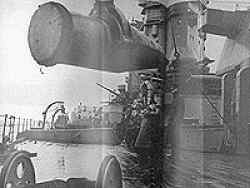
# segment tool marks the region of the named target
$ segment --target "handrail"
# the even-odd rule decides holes
[[[33,125],[40,121],[41,122],[43,121],[39,120],[35,120],[30,118],[21,118],[20,116],[16,116],[8,114],[3,114],[5,115],[0,115],[1,121],[3,122],[2,127],[0,130],[1,131],[0,134],[1,138],[0,143],[2,144],[6,144],[14,142],[19,134],[28,130],[31,129],[32,125]]]

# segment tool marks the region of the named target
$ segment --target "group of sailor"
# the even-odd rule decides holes
[[[160,111],[161,101],[161,79],[156,76],[152,74],[146,73],[139,74],[140,78],[140,86],[138,92],[132,100],[132,102],[124,106],[123,120],[121,123],[120,128],[123,133],[119,134],[123,136],[124,142],[126,145],[134,147],[140,145],[146,145],[145,140],[152,138],[152,134],[154,134],[156,127],[153,125],[158,116]],[[155,120],[153,122],[150,118]]]
[[[92,109],[90,109],[85,105],[84,105],[80,102],[78,106],[71,112],[70,117],[71,122],[74,122],[78,120],[88,120],[92,121],[97,120],[101,120],[102,116],[102,107],[99,107],[93,106]]]
[[[154,80],[153,77],[154,79],[153,75],[144,73],[141,73],[140,76],[141,82],[139,90],[139,93],[137,97],[133,102],[132,107],[135,111],[142,113],[142,115],[150,113],[151,114],[158,114],[159,112],[159,108],[161,104],[160,87],[160,80]]]

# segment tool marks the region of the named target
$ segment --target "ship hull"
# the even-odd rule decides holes
[[[19,134],[16,139],[21,139],[36,140],[52,142],[59,143],[65,143],[84,144],[88,144],[109,145],[119,145],[121,142],[115,134],[112,129],[113,128],[92,128],[88,129],[63,129],[41,130],[29,130]]]

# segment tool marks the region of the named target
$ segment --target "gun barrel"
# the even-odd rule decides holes
[[[98,83],[96,83],[97,85],[104,89],[117,96],[119,97],[121,96],[112,90]]]
[[[31,54],[38,64],[46,66],[52,66],[58,64],[64,64],[77,66],[86,68],[116,72],[134,71],[135,70],[157,68],[162,61],[167,61],[161,47],[156,43],[130,26],[124,16],[113,4],[101,3],[97,1],[89,16],[85,16],[78,14],[72,14],[61,4],[53,2],[45,3],[38,8],[32,17],[30,24],[28,38]]]

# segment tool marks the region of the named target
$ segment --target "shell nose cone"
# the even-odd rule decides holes
[[[40,65],[50,66],[55,64],[56,57],[61,53],[67,53],[67,46],[69,46],[71,42],[72,37],[70,37],[73,25],[72,17],[68,10],[62,5],[58,3],[53,2],[49,2],[42,5],[36,11],[32,17],[29,28],[28,39],[30,50],[33,57]]]

